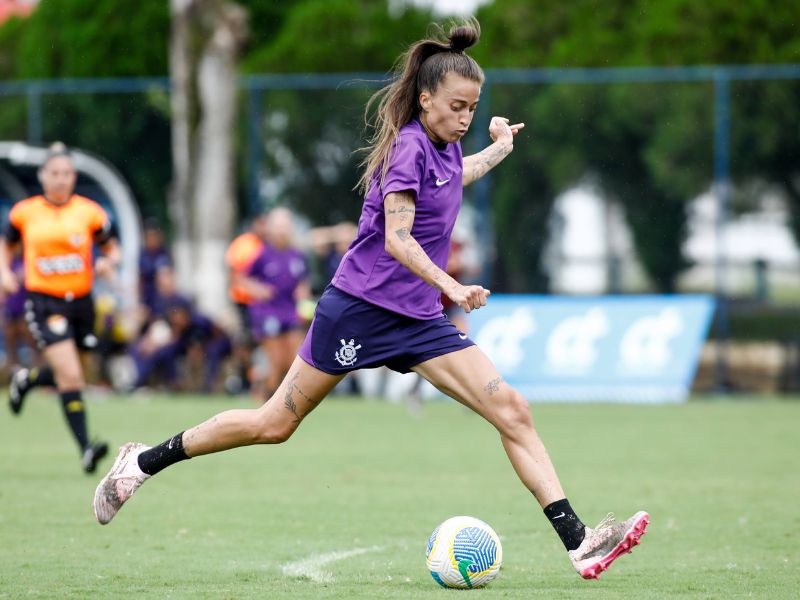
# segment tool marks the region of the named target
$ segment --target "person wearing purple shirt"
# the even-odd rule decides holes
[[[493,143],[477,154],[462,158],[460,143],[471,123],[484,79],[482,69],[464,51],[478,41],[480,29],[476,19],[452,27],[447,38],[420,40],[405,53],[395,80],[372,97],[378,101],[373,123],[374,130],[360,183],[365,195],[358,233],[330,285],[322,295],[311,326],[298,355],[276,393],[260,409],[227,411],[152,448],[133,442],[122,447],[114,468],[96,488],[94,512],[101,525],[111,521],[122,505],[148,477],[181,460],[245,445],[283,443],[344,376],[352,370],[385,365],[400,372],[415,371],[441,390],[482,416],[498,430],[503,446],[519,478],[536,499],[564,544],[574,568],[583,578],[595,578],[615,560],[639,542],[650,516],[643,511],[618,524],[607,518],[595,530],[584,525],[570,506],[545,448],[534,427],[528,402],[504,380],[486,355],[442,314],[441,292],[467,312],[486,306],[490,291],[479,285],[462,285],[445,272],[451,232],[461,203],[461,189],[484,175],[508,155],[523,124],[510,125],[507,118],[493,117],[488,128]]]
[[[156,278],[159,270],[166,267],[172,267],[172,258],[164,243],[164,235],[160,225],[155,219],[147,219],[144,224],[143,243],[139,258],[139,274],[141,303],[145,305],[151,314],[157,310],[155,305],[158,295]]]
[[[27,346],[33,352],[36,364],[40,362],[37,347],[30,333],[25,317],[25,306],[26,292],[25,287],[21,285],[17,291],[5,295],[3,310],[4,322],[4,333],[7,365],[12,373],[23,366],[18,353],[20,346]],[[18,252],[12,256],[10,269],[16,276],[18,281],[24,281],[24,261],[22,253]]]
[[[249,306],[249,318],[252,335],[262,346],[269,362],[269,370],[264,380],[265,400],[275,391],[290,367],[302,340],[301,321],[297,313],[297,303],[311,296],[308,281],[309,271],[304,254],[293,246],[293,215],[287,208],[276,208],[269,212],[267,227],[267,241],[262,252],[253,263],[247,273],[256,296]]]

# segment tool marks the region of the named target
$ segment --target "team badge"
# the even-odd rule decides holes
[[[70,235],[70,242],[74,248],[78,248],[82,245],[83,241],[83,235],[80,233],[74,233]]]
[[[347,342],[343,339],[340,340],[342,347],[335,352],[335,359],[343,366],[353,366],[357,360],[357,351],[363,346],[355,344],[354,338]]]
[[[52,315],[47,318],[46,323],[49,330],[54,334],[58,336],[64,335],[67,331],[68,323],[66,318],[62,315]]]

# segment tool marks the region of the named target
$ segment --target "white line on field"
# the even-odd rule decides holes
[[[333,574],[322,570],[322,567],[331,563],[370,552],[374,552],[381,551],[383,548],[379,546],[372,546],[372,547],[335,551],[323,554],[315,554],[303,559],[284,564],[281,568],[282,572],[285,576],[306,578],[316,583],[330,583],[334,581]]]

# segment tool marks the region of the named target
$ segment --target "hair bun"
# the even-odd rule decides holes
[[[450,42],[450,46],[454,51],[461,52],[474,45],[480,40],[480,26],[477,20],[473,18],[463,23],[455,25],[450,29],[448,37]]]
[[[64,154],[68,153],[68,148],[62,141],[57,141],[50,144],[48,148],[48,152],[52,154]]]

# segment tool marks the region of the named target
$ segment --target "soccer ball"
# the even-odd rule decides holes
[[[447,519],[433,531],[428,541],[426,553],[426,562],[433,579],[443,587],[467,589],[482,587],[494,580],[498,573],[502,562],[502,547],[498,535],[488,524],[476,518],[467,516],[458,516]]]

